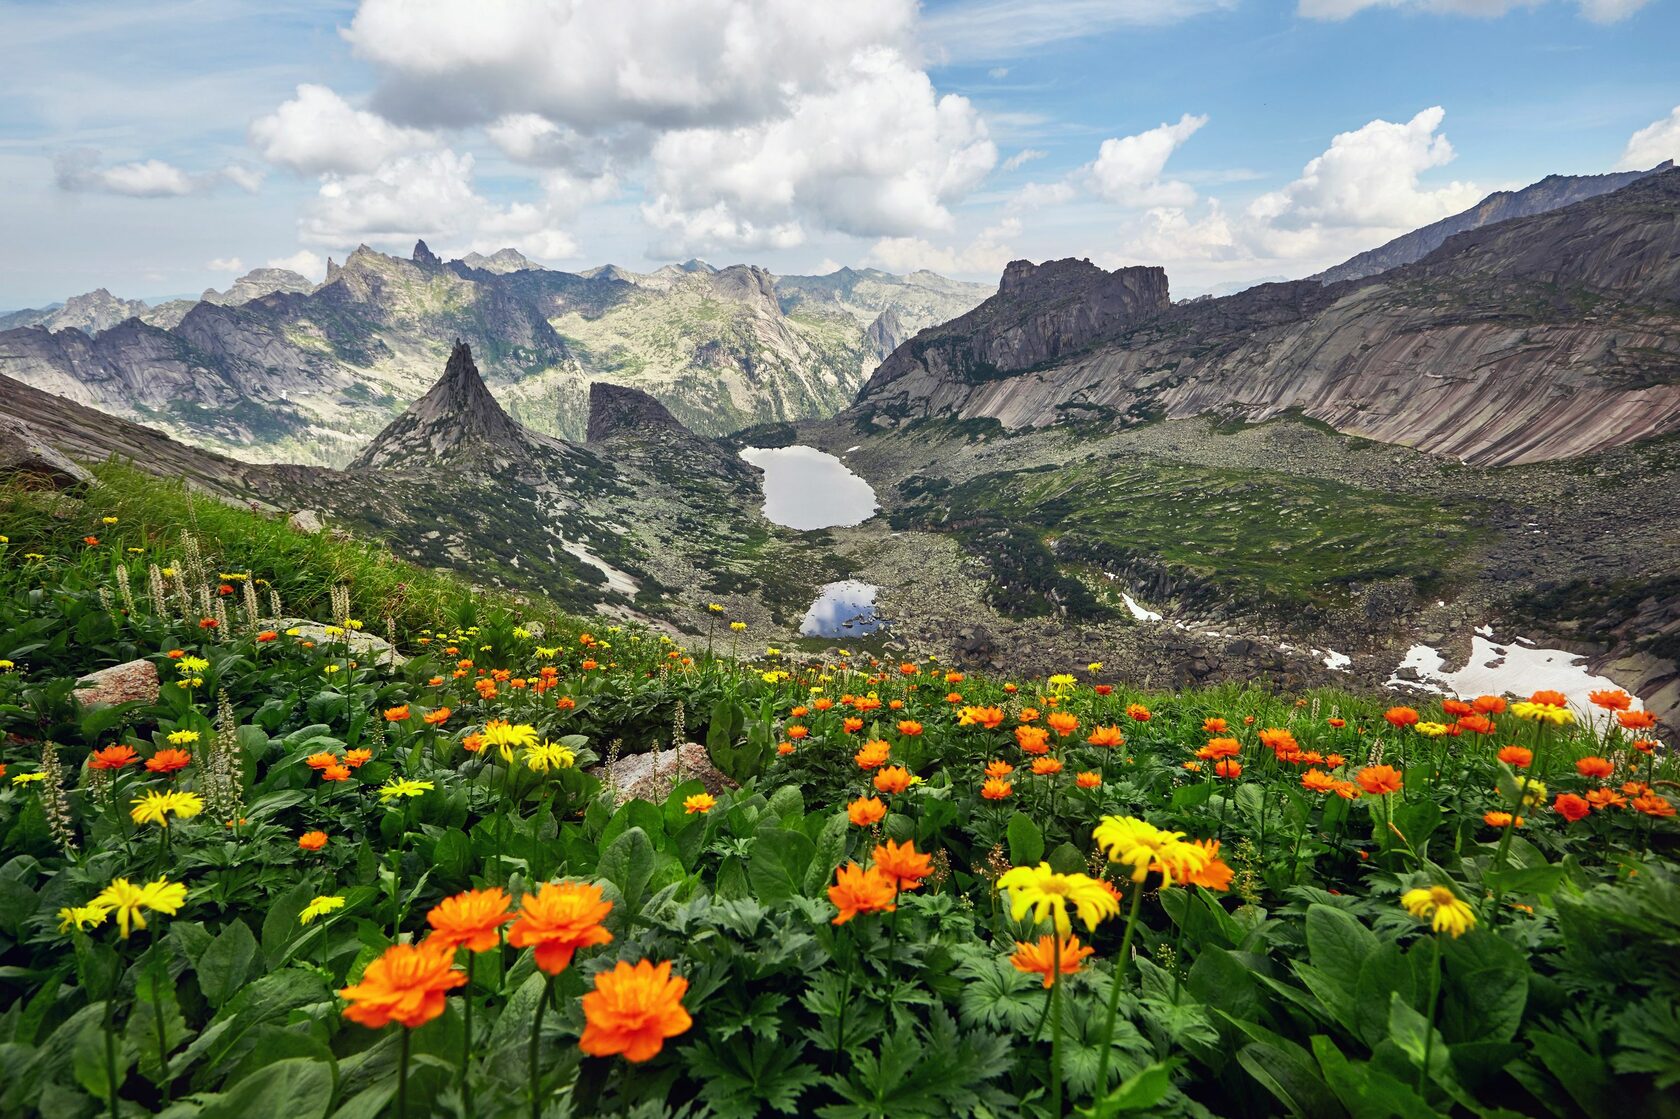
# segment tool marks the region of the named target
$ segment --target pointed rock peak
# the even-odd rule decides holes
[[[716,272],[715,268],[706,262],[698,258],[691,258],[676,266],[684,272]]]
[[[340,270],[340,267],[330,255],[326,263],[326,270],[324,282],[330,283],[335,277]]]
[[[351,464],[353,468],[374,468],[448,461],[481,451],[504,458],[528,444],[527,432],[508,416],[490,393],[474,363],[469,345],[457,338],[441,379],[381,432]]]
[[[595,443],[625,434],[673,431],[686,435],[691,434],[658,399],[639,389],[596,380],[590,384],[586,440]]]
[[[430,250],[423,239],[417,240],[412,253],[412,259],[414,263],[428,267],[441,267],[443,262],[439,257]]]

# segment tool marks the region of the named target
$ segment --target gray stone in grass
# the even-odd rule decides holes
[[[715,795],[740,787],[714,766],[703,744],[687,743],[676,749],[620,756],[613,764],[595,767],[589,772],[613,790],[615,801],[621,803],[634,798],[661,804],[667,799],[679,773],[684,781],[698,779],[708,793]]]
[[[93,481],[89,473],[51,445],[31,425],[12,417],[0,415],[0,475],[18,475],[40,481],[59,489]]]
[[[320,516],[316,511],[308,509],[302,509],[291,514],[288,520],[290,527],[296,531],[308,534],[318,534],[324,530],[325,526]]]
[[[399,653],[383,638],[367,632],[350,630],[341,635],[329,635],[325,624],[306,619],[284,618],[280,619],[266,619],[260,622],[261,627],[285,633],[295,629],[297,639],[314,641],[318,645],[347,642],[354,658],[373,657],[375,663],[395,667],[405,664],[408,658]]]
[[[148,660],[133,660],[84,675],[78,679],[75,697],[84,708],[135,701],[155,704],[160,694],[159,676],[156,666]]]

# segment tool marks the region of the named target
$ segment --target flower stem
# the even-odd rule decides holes
[[[411,1030],[405,1026],[400,1028],[400,1049],[397,1103],[397,1119],[407,1119],[408,1111],[408,1077],[410,1060]]]
[[[1100,1097],[1106,1095],[1108,1090],[1107,1074],[1120,995],[1126,973],[1130,950],[1141,905],[1143,891],[1141,883],[1133,883],[1133,896],[1121,945],[1115,964],[1110,996],[1102,1035],[1096,1091]]]
[[[1062,1119],[1062,1079],[1059,1059],[1062,1033],[1058,1001],[1061,965],[1061,933],[1052,923],[1052,953],[1053,961],[1050,992],[1048,998],[1052,1037],[1051,1060],[1051,1114],[1054,1119]]]
[[[473,1042],[473,989],[476,954],[469,947],[465,969],[467,981],[463,989],[464,997],[463,1036],[460,1066],[460,1082],[463,1104],[463,1113],[469,1116],[473,1114],[472,1093],[469,1072],[470,1060]]]
[[[1423,1095],[1425,1083],[1430,1074],[1430,1066],[1435,1028],[1434,1024],[1441,981],[1441,950],[1439,933],[1432,937],[1431,983],[1426,1018],[1426,1031],[1422,1065],[1419,1071],[1416,1088],[1419,1095]]]
[[[111,1119],[118,1119],[118,1086],[116,1070],[116,1058],[113,1014],[115,995],[114,990],[107,999],[104,1014],[105,1058],[107,1085],[107,1097]]]
[[[169,1103],[170,1095],[169,1060],[161,998],[160,985],[154,975],[151,985],[151,999],[159,1049],[158,1061],[159,1067],[159,1086],[162,1102],[166,1107]]]
[[[537,1008],[532,1030],[528,1053],[531,1102],[531,1119],[540,1119],[541,1114],[539,1048],[539,1040],[548,1002],[553,992],[555,976],[549,975]]]

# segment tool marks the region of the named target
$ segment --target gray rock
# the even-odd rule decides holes
[[[0,414],[0,475],[23,475],[59,488],[92,481],[91,475],[48,443],[28,423]]]
[[[90,673],[79,678],[75,695],[79,703],[85,708],[134,701],[155,703],[159,696],[159,676],[156,666],[148,660],[135,660]]]
[[[320,644],[347,642],[355,658],[371,655],[376,664],[398,667],[407,662],[408,658],[399,653],[383,638],[367,632],[351,630],[341,635],[329,635],[325,624],[306,619],[293,618],[263,619],[260,624],[263,628],[271,629]]]
[[[699,780],[707,792],[716,795],[739,786],[715,767],[703,745],[689,742],[675,749],[623,756],[611,765],[598,766],[590,772],[613,790],[618,803],[637,798],[660,804],[667,798],[679,775],[682,780]]]
[[[325,526],[318,513],[310,509],[303,509],[292,513],[288,520],[288,524],[296,531],[308,534],[317,534],[323,531]]]

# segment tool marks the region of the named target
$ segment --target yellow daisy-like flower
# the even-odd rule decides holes
[[[1093,838],[1112,860],[1130,868],[1132,881],[1141,883],[1152,869],[1163,875],[1163,885],[1172,885],[1175,873],[1182,880],[1205,868],[1209,857],[1201,846],[1184,842],[1184,833],[1160,829],[1137,817],[1104,816],[1093,832]]]
[[[730,623],[730,629],[735,632],[744,632],[747,628],[747,624],[743,621],[734,621]]]
[[[1428,738],[1438,738],[1447,734],[1450,728],[1445,724],[1437,722],[1421,721],[1414,725],[1415,732]]]
[[[114,914],[123,939],[128,939],[132,928],[147,928],[144,913],[147,909],[173,916],[185,901],[187,891],[183,884],[170,882],[161,878],[144,885],[137,885],[124,878],[116,878],[88,904],[101,907]]]
[[[341,896],[318,896],[305,906],[299,915],[300,924],[308,924],[317,918],[343,908],[346,900]]]
[[[59,918],[58,932],[65,933],[73,929],[80,931],[100,926],[111,913],[110,907],[91,902],[85,905],[60,908],[57,914]]]
[[[1060,673],[1049,676],[1047,682],[1051,687],[1059,691],[1075,685],[1077,679],[1070,673]]]
[[[167,735],[167,739],[172,745],[181,746],[197,742],[200,737],[198,732],[190,730],[178,730]]]
[[[503,761],[512,764],[515,749],[532,747],[538,744],[537,734],[534,726],[527,724],[512,724],[503,720],[490,720],[486,725],[483,736],[486,745],[496,746]]]
[[[23,785],[42,781],[46,780],[48,775],[41,771],[31,772],[14,774],[12,778],[12,784],[17,785]]]
[[[379,788],[378,794],[382,802],[388,802],[395,799],[418,797],[435,788],[434,782],[423,781],[406,779],[392,779]]]
[[[1057,932],[1065,936],[1072,930],[1068,912],[1070,906],[1090,931],[1102,921],[1117,914],[1119,906],[1113,894],[1102,883],[1084,874],[1062,874],[1055,872],[1047,862],[1040,862],[1037,867],[1015,867],[1000,876],[996,887],[1010,891],[1012,918],[1020,921],[1030,909],[1036,922],[1053,919]]]
[[[182,819],[194,817],[203,811],[204,803],[200,795],[192,792],[147,790],[142,796],[132,801],[131,817],[136,824],[155,823],[162,827],[168,827],[168,816],[173,815]]]
[[[1566,725],[1574,722],[1574,715],[1568,708],[1525,701],[1520,701],[1511,705],[1510,711],[1515,716],[1528,720],[1549,722],[1558,725]]]
[[[1521,804],[1526,807],[1532,807],[1546,803],[1549,795],[1547,786],[1542,782],[1530,780],[1523,791],[1521,799]]]
[[[1474,928],[1477,922],[1473,910],[1448,887],[1440,885],[1406,891],[1400,898],[1401,905],[1414,917],[1431,922],[1432,931],[1447,934],[1455,939]]]
[[[194,656],[185,656],[176,662],[178,671],[183,675],[190,675],[202,672],[210,667],[210,662],[206,659]]]
[[[545,741],[539,744],[527,748],[524,759],[526,765],[533,771],[545,773],[555,769],[573,768],[576,758],[575,753],[569,748],[561,744],[550,741]]]

